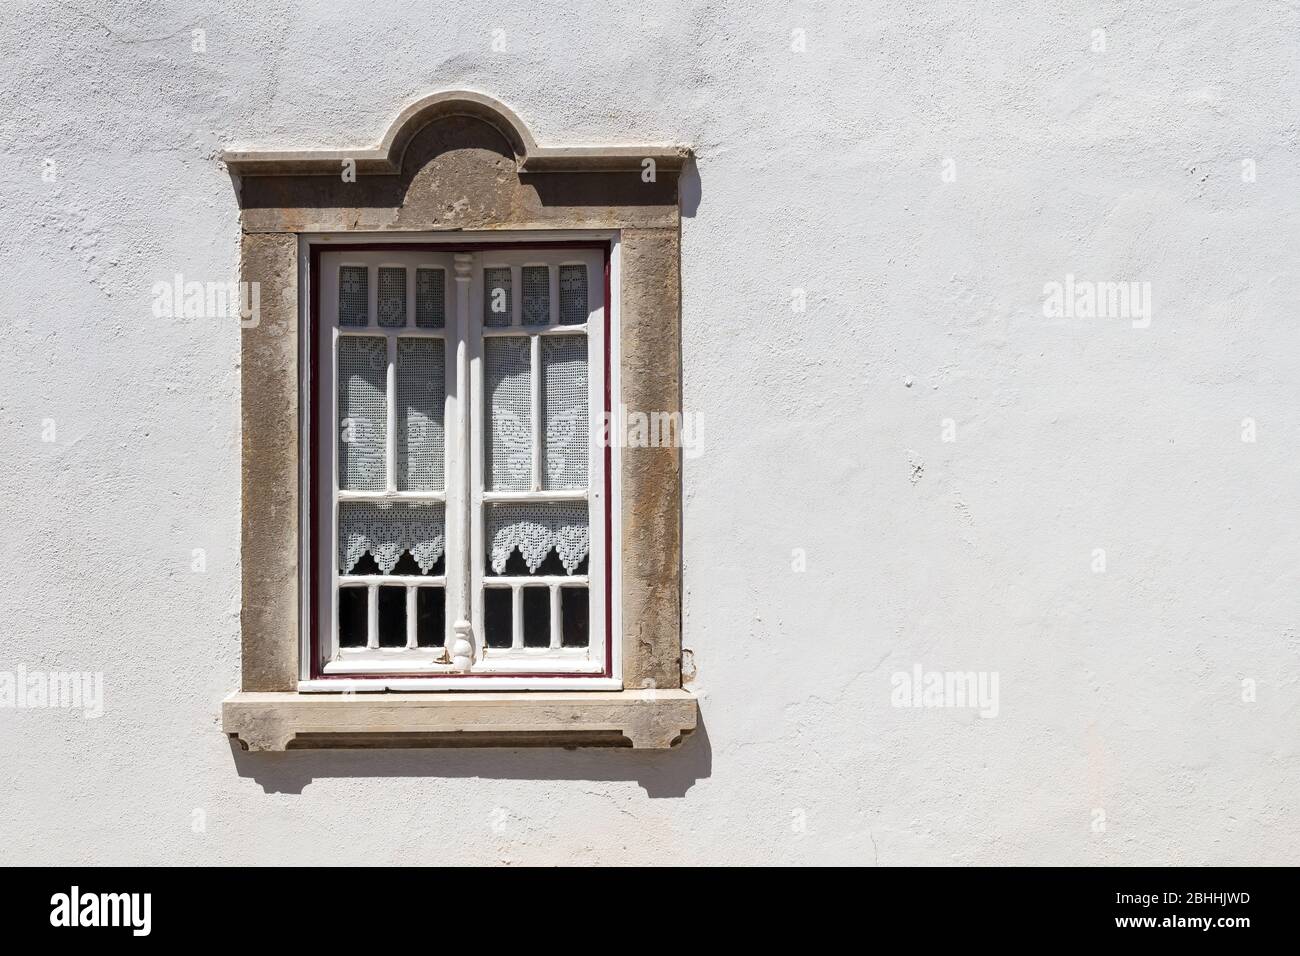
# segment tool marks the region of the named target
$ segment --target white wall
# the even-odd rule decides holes
[[[0,409],[8,465],[3,502],[0,668],[102,670],[107,702],[99,720],[57,710],[0,710],[0,860],[25,863],[448,862],[1286,863],[1300,847],[1297,568],[1300,558],[1297,115],[1300,14],[1285,3],[835,2],[384,4],[246,2],[230,5],[17,3],[0,29],[4,67]],[[343,147],[375,141],[404,102],[447,87],[483,90],[516,109],[543,145],[684,141],[698,150],[698,190],[683,226],[685,403],[701,420],[705,454],[686,463],[685,643],[697,664],[703,730],[676,752],[378,752],[234,756],[217,723],[218,701],[238,684],[239,354],[235,323],[153,319],[150,286],[168,278],[233,279],[239,226],[231,182],[214,157],[224,146]],[[998,672],[1000,713],[891,707],[891,674],[923,668]],[[1043,285],[1066,277],[1151,283],[1153,321],[1043,318]],[[807,290],[807,313],[791,313],[791,288]],[[206,53],[191,52],[191,29],[206,29]],[[1241,441],[1242,419],[1257,422],[1258,441]],[[491,52],[493,29],[506,30],[507,52]],[[793,29],[806,30],[806,53],[790,50]],[[806,551],[807,572],[791,572],[793,549]]]

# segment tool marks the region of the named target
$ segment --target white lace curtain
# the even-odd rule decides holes
[[[498,574],[503,573],[512,551],[518,549],[530,572],[535,573],[553,548],[567,573],[573,574],[589,553],[590,543],[587,507],[585,503],[565,504],[496,505],[485,509],[486,539],[491,567]]]
[[[588,389],[587,340],[585,336],[544,337],[541,344],[542,487],[547,490],[585,489],[588,484],[590,435]],[[531,348],[527,337],[490,338],[485,349],[485,389],[487,394],[485,483],[489,490],[527,491],[532,485],[532,453]],[[535,573],[553,548],[566,571],[572,575],[587,556],[590,546],[587,503],[547,503],[495,505],[484,509],[485,533],[490,564],[494,572],[502,574],[513,550],[518,550],[530,572]]]
[[[339,506],[339,552],[341,573],[347,574],[366,553],[371,554],[383,574],[390,574],[405,551],[410,551],[421,571],[427,573],[445,552],[445,517],[443,504],[395,504],[343,502]]]
[[[541,350],[543,489],[550,490],[586,488],[588,478],[590,423],[589,417],[587,340],[584,335],[544,338]],[[526,337],[489,339],[485,349],[485,389],[488,397],[484,439],[486,446],[486,483],[489,490],[527,490],[531,484],[532,457],[531,352]]]
[[[409,551],[423,573],[431,570],[445,552],[445,513],[443,504],[420,505],[344,502],[339,505],[339,556],[341,573],[348,574],[367,553],[371,555],[383,574],[391,574],[404,552]],[[512,552],[517,549],[531,573],[535,573],[553,549],[567,573],[574,574],[590,552],[590,535],[586,503],[493,505],[485,509],[487,551],[493,572],[503,573]]]
[[[589,487],[590,430],[588,336],[580,334],[543,336],[538,351],[540,369],[532,369],[533,350],[527,335],[492,337],[484,341],[484,485],[490,490],[527,491],[534,487],[533,430],[540,431],[540,487],[545,490],[581,490]],[[392,477],[387,476],[388,421],[387,342],[382,336],[366,335],[341,337],[337,350],[338,486],[351,490],[443,491],[449,484],[444,461],[445,348],[442,339],[402,337],[397,342]],[[350,501],[338,505],[338,548],[341,573],[348,574],[368,552],[384,574],[390,574],[407,551],[427,573],[445,553],[445,507],[441,504],[369,503]],[[530,572],[535,573],[554,549],[565,571],[573,575],[591,550],[586,501],[497,505],[484,508],[485,542],[492,571],[502,574],[513,551],[518,550]],[[406,268],[381,266],[371,275],[365,267],[340,268],[339,326],[367,327],[369,292],[376,292],[376,327],[403,327],[409,310]],[[550,315],[550,278],[546,266],[523,266],[515,289],[510,268],[484,268],[486,327],[509,326],[514,296],[518,295],[523,325],[546,324]],[[417,327],[440,328],[445,322],[445,272],[422,267],[416,271],[414,314]],[[588,320],[588,279],[584,265],[561,265],[558,272],[559,324],[579,324]],[[540,387],[539,422],[533,421],[533,375]]]

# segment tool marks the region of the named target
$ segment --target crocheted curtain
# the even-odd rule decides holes
[[[399,491],[438,491],[444,488],[445,414],[445,346],[443,340],[432,338],[399,338],[397,345],[396,422],[396,486]]]
[[[542,342],[542,409],[544,417],[543,449],[544,453],[543,488],[547,490],[584,489],[588,484],[589,436],[587,341],[585,336],[546,337]]]
[[[486,539],[490,564],[494,573],[503,573],[512,550],[518,549],[530,572],[535,573],[553,548],[568,574],[573,574],[589,553],[590,540],[586,502],[568,503],[546,503],[491,505],[485,509]]]
[[[531,357],[529,340],[523,337],[487,338],[484,344],[484,375],[486,402],[484,429],[485,457],[485,485],[488,490],[528,490],[531,486],[531,388],[530,375]]]
[[[347,501],[339,503],[339,565],[341,573],[347,574],[365,554],[370,553],[383,574],[390,574],[404,552],[410,551],[421,570],[426,573],[434,566],[445,551],[445,513],[443,504],[368,503]]]
[[[340,488],[351,490],[383,490],[386,483],[385,469],[387,417],[387,348],[385,338],[370,336],[348,336],[340,338],[338,345],[338,478]]]

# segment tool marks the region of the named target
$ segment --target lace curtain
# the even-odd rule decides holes
[[[339,325],[345,327],[365,327],[368,323],[368,269],[363,266],[342,266],[339,271],[339,297],[338,320]]]
[[[415,325],[420,328],[443,328],[445,323],[445,269],[419,268],[416,272],[416,308]]]
[[[498,574],[503,573],[511,552],[517,548],[531,573],[535,573],[550,551],[554,548],[567,573],[573,574],[588,554],[590,546],[587,505],[583,503],[566,504],[540,503],[519,505],[494,505],[485,509],[486,539],[491,567]]]
[[[435,491],[443,489],[445,448],[445,346],[440,338],[399,338],[397,345],[396,422],[396,487],[402,491]]]
[[[559,292],[560,324],[582,324],[588,320],[588,291],[586,265],[560,265],[559,272]]]
[[[405,268],[397,267],[380,267],[378,271],[377,322],[380,327],[403,327],[406,322],[407,300],[407,277]]]
[[[338,473],[340,487],[351,490],[382,490],[385,486],[386,431],[387,425],[387,347],[384,338],[365,336],[348,336],[340,338],[338,345]]]
[[[544,335],[538,344],[540,369],[532,369],[532,346],[526,334],[484,339],[484,485],[488,490],[527,491],[533,487],[533,432],[540,431],[540,488],[547,490],[581,490],[589,487],[590,427],[588,337],[581,335]],[[399,491],[440,491],[446,489],[445,459],[446,346],[442,339],[399,337],[396,346],[394,484]],[[339,485],[343,489],[377,491],[386,488],[387,341],[374,335],[341,337],[338,344]],[[390,574],[407,550],[424,572],[431,570],[445,551],[445,509],[442,504],[366,503],[348,501],[339,504],[338,545],[341,570],[346,574],[368,552],[384,574]],[[590,540],[586,501],[488,505],[484,510],[485,542],[492,570],[502,574],[513,551],[518,550],[531,573],[536,573],[553,549],[566,572],[573,575],[589,554]],[[366,267],[340,268],[339,325],[366,326],[368,292],[376,292],[376,325],[389,328],[403,325],[413,305],[415,326],[439,329],[445,325],[446,275],[443,269],[415,268],[414,302],[408,302],[407,268],[377,267],[372,291]],[[523,266],[516,289],[510,268],[484,268],[485,326],[509,326],[514,295],[518,295],[523,325],[543,325],[550,321],[550,268]],[[559,323],[582,324],[588,319],[588,277],[585,265],[558,266]],[[540,387],[539,423],[533,420],[533,374]]]
[[[584,335],[543,338],[541,370],[544,462],[542,487],[548,490],[586,488],[588,480],[589,448],[589,421],[587,339]],[[485,346],[485,382],[488,406],[485,426],[486,460],[486,487],[491,490],[528,490],[531,485],[532,451],[532,412],[530,388],[531,353],[528,338],[490,338]]]
[[[485,268],[483,272],[484,278],[484,325],[491,327],[501,327],[510,326],[512,319],[512,276],[510,268]]]
[[[410,551],[421,570],[426,573],[434,566],[445,551],[445,517],[443,504],[400,504],[340,502],[338,518],[340,573],[347,574],[366,553],[370,553],[384,574],[390,574],[404,552]]]
[[[531,482],[531,410],[530,377],[531,355],[529,341],[525,337],[490,338],[485,341],[485,387],[487,402],[484,430],[486,476],[486,487],[491,490],[529,490]]]
[[[589,439],[587,340],[585,336],[565,336],[542,339],[542,407],[545,425],[544,440],[545,463],[543,487],[548,490],[581,489],[588,485]]]

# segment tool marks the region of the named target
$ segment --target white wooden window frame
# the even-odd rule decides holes
[[[302,240],[303,316],[310,298],[308,262],[312,245],[320,248],[319,326],[302,339],[305,349],[319,348],[321,414],[313,420],[308,383],[303,381],[303,436],[314,427],[323,453],[321,473],[312,476],[310,456],[303,448],[303,482],[316,481],[322,505],[317,528],[309,528],[307,495],[303,494],[303,558],[320,546],[324,572],[315,618],[322,623],[320,676],[313,679],[309,608],[311,560],[304,560],[302,649],[299,687],[301,691],[620,689],[620,634],[618,553],[620,472],[617,453],[610,454],[610,502],[606,502],[605,447],[599,440],[605,407],[605,369],[608,364],[614,415],[618,406],[617,310],[605,303],[604,252],[593,248],[547,248],[548,240],[608,241],[610,249],[610,301],[617,303],[617,234],[490,235],[490,241],[537,243],[529,249],[484,248],[458,253],[456,247],[477,246],[483,239],[463,234],[403,236],[407,244],[445,246],[429,249],[330,252],[330,244],[356,245],[366,240],[354,234]],[[446,502],[445,575],[341,577],[338,566],[337,507],[340,500]],[[337,339],[351,334],[386,338],[388,347],[386,455],[387,488],[381,492],[350,492],[337,489]],[[442,338],[446,364],[444,491],[400,493],[394,486],[396,339],[408,336]],[[487,575],[483,508],[495,502],[532,502],[587,500],[590,543],[587,575],[527,576]],[[543,491],[540,486],[542,460],[538,452],[545,423],[539,413],[541,339],[550,336],[581,334],[588,338],[588,404],[592,436],[586,491]],[[530,339],[533,410],[533,480],[528,491],[484,491],[483,340],[502,335]],[[442,648],[415,648],[414,587],[443,586],[445,597],[444,647],[450,660],[461,589],[468,589],[474,654],[468,673],[456,673],[455,664],[434,662]],[[369,647],[338,649],[337,589],[341,584],[367,588]],[[376,644],[378,586],[406,585],[408,639],[405,648],[378,648]],[[341,329],[337,324],[339,267],[359,264],[369,269],[367,326]],[[584,648],[559,647],[559,589],[584,583],[589,593],[589,645]],[[397,265],[407,270],[407,322],[401,329],[377,325],[378,268]],[[551,647],[522,647],[522,589],[525,582],[550,588]],[[436,330],[415,327],[417,268],[442,268],[446,274],[444,328]],[[584,325],[559,325],[558,273],[568,263],[587,266],[589,319]],[[511,648],[486,648],[483,593],[488,586],[511,589],[514,637]],[[509,328],[484,326],[484,268],[510,267],[512,316]],[[549,324],[523,326],[522,268],[545,264],[550,272]],[[611,535],[607,542],[605,510],[610,505]],[[607,582],[605,553],[610,547],[611,580]],[[606,634],[606,599],[612,624]],[[303,354],[302,369],[310,369],[309,355]],[[391,235],[374,239],[392,245]]]

